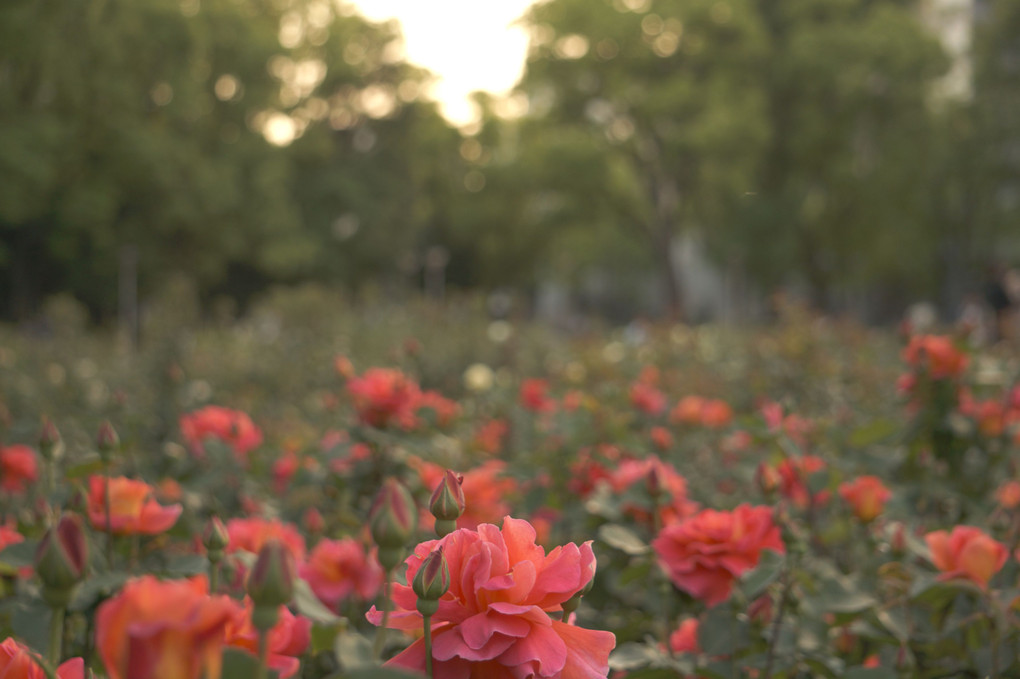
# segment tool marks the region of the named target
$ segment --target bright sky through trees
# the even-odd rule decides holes
[[[432,96],[441,102],[445,116],[457,125],[470,122],[474,113],[467,96],[474,90],[486,90],[497,94],[505,92],[515,84],[521,73],[527,47],[527,36],[519,26],[510,26],[532,4],[530,0],[353,0],[355,4],[365,16],[373,20],[398,19],[402,24],[408,60],[432,70],[439,78]]]

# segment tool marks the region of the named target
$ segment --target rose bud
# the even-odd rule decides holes
[[[412,582],[412,588],[417,597],[417,609],[424,616],[429,616],[437,613],[439,599],[448,591],[450,584],[450,571],[441,546],[428,555],[415,575]]]
[[[118,436],[112,425],[109,421],[104,420],[99,427],[96,439],[96,445],[101,458],[108,463],[111,454],[119,447],[120,441]]]
[[[87,564],[87,547],[81,517],[73,514],[64,514],[56,526],[49,529],[37,547],[34,566],[43,584],[43,596],[51,606],[63,608],[69,603],[75,587],[83,578]]]
[[[369,523],[372,536],[379,548],[379,561],[385,570],[390,571],[403,560],[404,553],[403,549],[415,530],[418,516],[415,503],[409,492],[400,482],[393,478],[387,478],[374,501],[369,517]]]
[[[202,539],[202,544],[206,548],[210,561],[218,562],[222,557],[223,552],[229,544],[229,533],[226,527],[218,517],[214,516],[208,521],[203,532]]]
[[[39,438],[39,449],[42,456],[46,461],[51,461],[60,457],[63,451],[63,443],[59,432],[52,420],[46,418],[43,423]]]
[[[289,604],[293,596],[295,572],[293,557],[285,545],[277,539],[270,539],[261,548],[246,584],[246,591],[254,603],[255,607],[252,620],[256,628],[262,631],[272,628],[277,622],[279,606]]]
[[[447,470],[443,479],[435,489],[430,500],[430,511],[436,519],[435,528],[439,537],[443,537],[456,529],[456,520],[465,510],[465,498],[462,487],[463,481],[463,476]]]

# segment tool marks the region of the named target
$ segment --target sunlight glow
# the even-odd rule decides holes
[[[418,0],[353,0],[360,12],[371,20],[378,21],[395,18],[402,24],[408,60],[434,72],[439,78],[429,94],[440,103],[444,115],[455,124],[466,125],[475,120],[479,114],[468,96],[472,91],[483,90],[499,95],[507,94],[521,76],[527,49],[527,34],[521,27],[511,26],[532,4],[532,0],[435,0],[429,3]]]

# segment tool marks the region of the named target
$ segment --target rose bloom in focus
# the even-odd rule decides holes
[[[92,476],[89,480],[88,515],[94,528],[106,531],[108,526],[113,533],[121,535],[153,535],[162,533],[170,529],[176,522],[182,510],[181,504],[163,506],[154,498],[155,490],[145,482],[122,477],[110,478],[99,476]],[[107,491],[109,495],[109,517],[107,513]]]
[[[764,506],[753,507],[744,503],[731,511],[704,510],[689,519],[668,526],[661,531],[652,544],[661,566],[675,585],[711,607],[729,598],[734,583],[740,576],[758,565],[762,550],[768,549],[781,553],[785,552],[779,529],[772,521],[772,508]]]
[[[16,444],[0,448],[0,489],[8,492],[21,493],[25,491],[29,485],[35,482],[38,477],[38,466],[35,452],[28,445]]]
[[[261,445],[263,438],[262,432],[245,412],[214,405],[210,405],[196,411],[181,416],[179,424],[183,436],[193,453],[199,458],[205,455],[203,443],[210,438],[219,440],[230,446],[238,460],[245,461],[249,452]]]
[[[840,485],[839,490],[840,495],[850,506],[855,516],[861,521],[865,523],[871,522],[882,513],[885,504],[892,496],[891,492],[877,476],[861,476],[851,482],[847,482]]]
[[[96,647],[111,679],[199,679],[204,676],[219,677],[226,630],[235,615],[235,603],[227,596],[209,596],[207,581],[203,575],[188,580],[160,581],[150,574],[128,582],[117,595],[100,605],[96,617]]]
[[[362,423],[373,427],[384,428],[393,424],[405,429],[413,428],[416,423],[415,412],[418,406],[421,394],[418,384],[399,370],[383,368],[370,368],[359,377],[354,377],[349,380],[346,387]]]
[[[312,590],[321,601],[335,611],[339,611],[339,605],[353,595],[362,601],[372,601],[383,584],[384,573],[376,558],[367,552],[364,545],[351,538],[345,538],[340,540],[323,539],[317,544],[310,554],[306,563],[300,564],[299,575],[308,582]]]
[[[0,678],[7,679],[47,679],[47,673],[37,663],[34,657],[34,652],[14,639],[9,637],[0,644]],[[84,661],[81,657],[68,660],[56,668],[56,679],[84,679]]]
[[[1008,550],[1003,544],[995,540],[976,527],[964,526],[955,526],[950,534],[943,530],[928,533],[924,538],[931,553],[933,563],[941,573],[938,580],[967,579],[985,589],[992,576],[1002,568],[1008,557]]]
[[[527,677],[546,678],[594,679],[607,677],[609,653],[615,645],[615,636],[611,632],[587,630],[549,616],[562,610],[562,604],[587,586],[594,576],[595,560],[590,541],[580,546],[571,543],[548,552],[535,543],[536,533],[527,521],[505,517],[502,529],[487,523],[475,530],[460,529],[441,539],[419,544],[407,561],[406,582],[411,582],[426,558],[441,545],[449,568],[450,588],[439,601],[438,612],[432,616],[434,670],[436,679],[515,679]],[[415,632],[423,630],[423,620],[416,608],[417,598],[411,587],[394,583],[392,598],[396,609],[389,619],[389,627]],[[420,638],[386,664],[424,672],[426,647]],[[380,624],[384,615],[373,606],[366,617],[375,624]]]

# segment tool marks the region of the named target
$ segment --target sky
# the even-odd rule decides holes
[[[475,117],[467,95],[474,90],[485,90],[498,94],[506,93],[516,82],[521,74],[527,47],[527,36],[521,28],[509,26],[532,4],[533,0],[353,0],[361,13],[376,22],[394,17],[401,22],[406,44],[406,53],[409,61],[429,69],[440,78],[433,92],[433,97],[439,101],[445,116],[457,125],[467,124]]]

